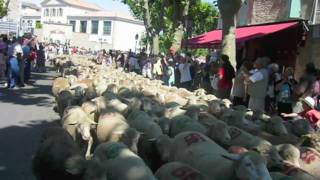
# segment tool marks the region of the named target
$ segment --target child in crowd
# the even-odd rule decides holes
[[[292,113],[288,114],[286,113],[282,113],[281,115],[286,118],[292,118],[299,117],[307,119],[310,123],[312,127],[316,129],[316,130],[319,129],[320,125],[320,112],[314,109],[315,103],[314,99],[313,98],[308,96],[308,97],[305,98],[300,101],[302,101],[303,111],[299,113]]]

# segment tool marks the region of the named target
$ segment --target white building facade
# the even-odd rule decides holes
[[[36,32],[40,40],[49,42],[66,43],[70,43],[71,46],[75,46],[94,49],[98,50],[102,48],[126,51],[130,49],[139,49],[140,39],[145,32],[145,28],[143,22],[137,20],[130,15],[114,12],[108,12],[94,4],[77,0],[46,0],[41,3],[41,10],[34,11],[27,9],[23,9],[23,19],[25,32]],[[30,31],[33,27],[37,31]],[[134,38],[139,36],[138,41]]]

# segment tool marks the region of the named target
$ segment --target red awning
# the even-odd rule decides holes
[[[236,36],[237,42],[247,41],[248,40],[261,37],[264,36],[277,32],[296,26],[300,23],[295,21],[296,22],[290,22],[273,24],[263,25],[257,25],[244,27],[240,27],[236,29]],[[216,30],[209,32],[190,39],[183,43],[185,47],[210,47],[215,44],[220,44],[222,40],[222,30]]]

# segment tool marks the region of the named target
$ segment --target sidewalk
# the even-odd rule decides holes
[[[49,71],[46,73],[33,73],[32,78],[31,79],[35,81],[32,86],[28,85],[26,87],[10,90],[0,86],[0,147],[0,179],[5,180],[33,180],[31,165],[32,156],[36,150],[38,145],[39,139],[43,130],[50,126],[58,125],[58,115],[53,111],[54,99],[51,95],[51,88],[52,82],[56,75],[53,71]]]

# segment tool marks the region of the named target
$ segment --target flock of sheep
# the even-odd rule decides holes
[[[125,73],[122,68],[105,67],[87,58],[61,58],[57,57],[55,63],[63,76],[53,80],[52,92],[56,100],[55,110],[61,116],[61,127],[51,127],[44,132],[38,149],[33,158],[33,173],[38,180],[155,180],[228,180],[239,179],[244,180],[299,179],[320,179],[320,158],[317,135],[305,119],[292,122],[285,122],[279,117],[270,117],[266,115],[259,121],[250,121],[251,111],[241,106],[233,106],[229,100],[222,100],[208,94],[202,89],[192,92],[180,88],[163,86],[161,81],[147,79],[134,73]]]

